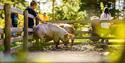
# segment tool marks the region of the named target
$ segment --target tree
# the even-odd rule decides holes
[[[86,15],[86,12],[80,10],[80,5],[81,1],[79,0],[63,0],[63,5],[59,7],[55,7],[55,19],[58,20],[84,20]]]
[[[99,16],[100,16],[100,13],[102,13],[103,9],[102,7],[104,6],[105,8],[106,4],[109,8],[112,7],[112,9],[110,9],[110,11],[113,16],[115,15],[115,10],[116,12],[115,8],[115,4],[116,0],[81,0],[80,10],[87,10],[88,12],[86,13],[89,13],[89,16],[92,16],[93,14]],[[104,4],[103,5],[103,6],[100,5]]]

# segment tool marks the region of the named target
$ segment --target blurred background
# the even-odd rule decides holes
[[[21,10],[25,10],[29,5],[31,1],[36,1],[38,4],[37,9],[35,9],[39,15],[39,16],[43,16],[43,13],[47,13],[45,14],[49,17],[48,20],[49,22],[64,21],[73,21],[76,23],[72,23],[70,24],[74,25],[76,31],[84,31],[88,30],[88,29],[91,25],[91,17],[96,16],[98,19],[103,11],[104,11],[105,7],[108,7],[112,17],[110,29],[108,29],[108,37],[115,37],[115,39],[109,39],[109,42],[115,42],[115,44],[111,45],[109,45],[108,51],[104,52],[104,56],[106,53],[106,58],[107,56],[109,63],[110,61],[115,63],[116,62],[120,62],[121,60],[121,63],[125,62],[125,61],[122,60],[125,59],[124,55],[123,57],[125,51],[124,51],[125,33],[125,0],[0,0],[0,5],[4,5],[5,3],[9,3],[13,7],[19,8]],[[4,29],[3,28],[5,27],[4,14],[4,10],[0,10],[0,28]],[[18,26],[19,28],[23,28],[24,24],[24,19],[23,15],[19,14],[18,15]],[[86,37],[91,36],[88,34],[77,34],[77,37],[81,37],[86,36]],[[79,43],[82,44],[80,43],[91,41],[89,40],[83,39],[78,39]],[[107,31],[100,31],[100,27],[98,33],[101,36],[106,37],[102,35],[106,32]],[[19,42],[11,44],[11,47],[17,47],[15,46],[20,45],[20,42]],[[0,46],[0,51],[1,53],[4,49],[4,47],[2,46]],[[20,56],[23,53],[19,53]],[[22,58],[24,58],[23,56]],[[1,60],[3,60],[2,58]]]

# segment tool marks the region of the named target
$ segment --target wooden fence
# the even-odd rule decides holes
[[[28,32],[32,32],[33,30],[30,28],[28,28],[28,17],[33,18],[35,18],[31,15],[27,13],[29,12],[25,10],[24,12],[19,9],[15,8],[16,7],[11,7],[11,5],[6,3],[5,3],[4,7],[3,5],[0,5],[0,10],[4,10],[5,18],[5,28],[4,29],[0,29],[0,35],[4,36],[4,39],[1,39],[0,42],[0,46],[4,45],[4,51],[5,55],[12,53],[15,51],[12,47],[11,49],[11,43],[18,41],[24,40],[23,41],[23,50],[26,51],[28,47],[27,42],[28,44],[28,38],[29,40],[28,36]],[[24,29],[18,28],[12,28],[11,25],[11,12],[18,12],[16,13],[24,15]],[[11,33],[13,32],[23,32],[24,33],[23,36],[13,37],[15,38],[11,37]]]

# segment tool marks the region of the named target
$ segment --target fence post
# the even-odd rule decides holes
[[[52,12],[53,16],[52,14],[52,20],[55,21],[55,13],[54,11],[55,7],[54,9],[55,4],[54,6],[55,0],[53,0],[52,3]]]
[[[124,43],[123,46],[124,44],[123,48],[123,52],[122,50],[121,55],[118,61],[116,62],[119,63],[124,63],[125,61],[125,37],[124,39]]]
[[[24,32],[23,41],[24,39],[23,44],[23,50],[26,51],[28,50],[28,11],[26,9],[24,12]]]
[[[5,50],[4,51],[5,56],[6,55],[10,54],[10,49],[11,45],[10,47],[11,37],[11,8],[10,4],[6,3],[5,3],[4,7],[5,19],[5,27],[4,31],[5,33],[4,46]]]

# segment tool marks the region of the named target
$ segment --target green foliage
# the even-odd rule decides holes
[[[63,6],[55,7],[55,19],[58,20],[84,20],[86,16],[87,16],[85,11],[79,11],[80,9],[80,0],[64,0],[63,3],[65,4],[61,5]]]
[[[102,11],[104,10],[104,6],[103,2],[100,2],[100,6]]]
[[[0,52],[4,50],[4,47],[2,46],[0,46]]]

